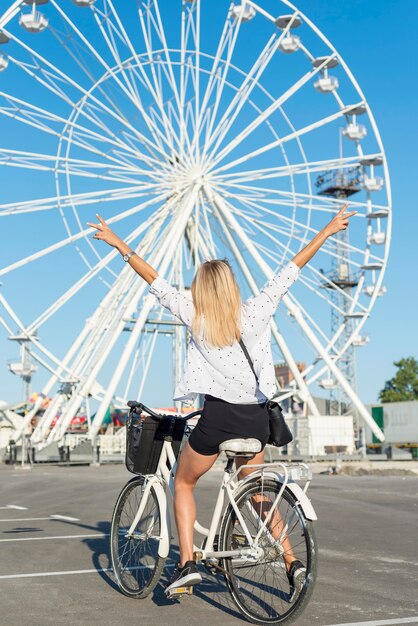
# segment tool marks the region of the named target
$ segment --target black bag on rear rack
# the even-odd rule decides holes
[[[129,472],[138,475],[152,474],[156,472],[160,456],[164,441],[164,437],[168,434],[171,420],[171,416],[163,416],[162,419],[158,420],[148,415],[139,415],[134,413],[130,415],[126,424],[126,444],[125,465]],[[180,448],[186,424],[186,420],[176,418],[172,435],[172,447],[176,460],[178,457]]]

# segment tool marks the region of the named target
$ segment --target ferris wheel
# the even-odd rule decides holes
[[[188,289],[196,267],[206,258],[228,257],[244,296],[250,296],[315,236],[349,198],[350,210],[357,210],[348,230],[326,241],[282,302],[272,324],[273,354],[288,367],[293,379],[280,387],[279,400],[297,396],[312,416],[320,414],[312,396],[316,386],[341,389],[378,438],[384,438],[361,401],[343,367],[346,355],[369,341],[361,332],[377,298],[384,294],[383,279],[390,245],[391,209],[389,172],[377,125],[363,93],[340,54],[309,18],[286,0],[211,3],[207,0],[140,0],[130,3],[114,0],[16,0],[0,16],[0,178],[3,192],[0,207],[3,255],[0,272],[0,318],[5,338],[12,338],[22,351],[21,376],[37,367],[40,396],[24,420],[29,421],[47,397],[52,398],[32,437],[40,445],[61,439],[77,414],[86,412],[94,439],[110,406],[123,407],[128,398],[143,396],[152,378],[162,387],[171,385],[172,371],[178,377],[185,352],[186,331],[157,306],[147,287],[113,249],[98,246],[86,224],[98,211],[124,240],[179,289]]]

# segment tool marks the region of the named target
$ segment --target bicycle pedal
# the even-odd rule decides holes
[[[193,586],[183,586],[185,587],[180,587],[172,589],[168,591],[166,591],[166,595],[169,599],[174,598],[179,598],[185,595],[192,595],[193,591]]]

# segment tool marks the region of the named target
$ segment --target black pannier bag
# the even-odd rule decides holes
[[[138,475],[152,474],[156,472],[160,456],[164,441],[164,437],[168,434],[172,418],[168,416],[163,416],[158,420],[148,415],[138,415],[134,413],[128,419],[126,426],[126,447],[125,464],[129,472]],[[172,435],[172,449],[177,460],[180,448],[186,424],[186,420],[176,418]]]

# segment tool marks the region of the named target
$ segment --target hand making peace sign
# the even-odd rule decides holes
[[[349,220],[348,218],[357,213],[357,211],[353,211],[349,213],[345,213],[346,208],[347,208],[349,204],[347,201],[341,208],[331,221],[326,225],[325,229],[328,236],[329,236],[347,228],[349,224]]]
[[[97,232],[93,236],[94,239],[102,240],[114,247],[118,247],[118,245],[122,242],[120,238],[113,232],[102,217],[99,214],[95,214],[100,223],[98,224],[87,222],[87,225],[97,229]]]

